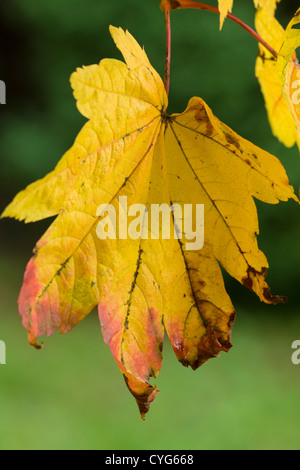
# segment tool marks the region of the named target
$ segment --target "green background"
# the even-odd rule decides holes
[[[17,310],[17,299],[26,263],[36,242],[49,224],[49,220],[29,225],[6,219],[0,222],[0,339],[7,343],[7,365],[0,365],[0,449],[300,449],[300,367],[291,363],[292,341],[300,339],[299,290],[300,258],[299,242],[300,228],[299,209],[294,202],[273,206],[257,203],[260,220],[259,246],[266,253],[271,267],[267,277],[273,293],[288,295],[289,303],[275,307],[261,304],[257,297],[225,274],[226,285],[237,311],[237,319],[233,331],[233,347],[230,353],[208,363],[195,372],[180,365],[166,340],[164,351],[164,362],[157,384],[161,391],[143,423],[139,417],[137,408],[107,347],[103,342],[96,311],[65,337],[57,334],[47,340],[42,352],[29,347]],[[162,74],[164,67],[165,37],[163,17],[157,0],[51,0],[12,0],[0,3],[0,77],[7,85],[7,104],[0,107],[0,139],[1,211],[18,191],[52,169],[60,157],[70,146],[85,120],[77,110],[69,83],[69,76],[76,67],[98,62],[105,57],[121,58],[108,33],[108,24],[127,28],[145,48],[153,66]],[[218,30],[218,16],[208,12],[177,11],[172,14],[173,44],[169,113],[184,111],[190,96],[203,97],[217,116],[244,137],[279,157],[285,167],[297,193],[300,180],[300,160],[297,148],[287,149],[272,136],[254,70],[257,48],[256,41],[237,25],[227,20],[222,31]],[[251,0],[235,0],[233,13],[252,26],[255,11]],[[277,15],[284,28],[299,5],[298,1],[282,0]]]

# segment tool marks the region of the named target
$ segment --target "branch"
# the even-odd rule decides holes
[[[171,0],[171,9],[199,9],[209,11],[220,14],[218,8],[203,3],[187,0]],[[260,43],[276,58],[278,57],[278,53],[254,30],[241,20],[228,12],[227,17],[228,18],[238,24],[242,27],[248,32]]]
[[[166,29],[166,52],[165,69],[165,73],[164,82],[167,95],[169,95],[170,81],[170,74],[171,52],[171,27],[170,14],[170,10],[165,10],[164,13]]]

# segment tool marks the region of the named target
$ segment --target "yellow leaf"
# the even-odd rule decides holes
[[[147,129],[149,124],[160,116],[161,109],[165,109],[167,105],[167,97],[159,76],[150,64],[146,55],[129,33],[115,29],[114,39],[118,47],[122,47],[122,52],[127,61],[127,66],[118,60],[102,60],[99,65],[94,65],[77,70],[71,77],[71,82],[79,111],[90,120],[83,128],[77,137],[72,148],[67,151],[54,170],[44,178],[28,186],[24,191],[20,192],[4,212],[3,216],[13,217],[26,222],[31,222],[55,215],[62,211],[70,194],[71,190],[80,188],[84,178],[90,170],[91,165],[97,162],[97,177],[102,179],[108,177],[112,171],[117,171],[119,164],[118,158],[120,147],[124,146],[134,160],[134,152],[138,152],[140,143],[143,139],[139,132],[141,128]],[[100,152],[103,156],[100,165],[99,158]]]
[[[276,303],[285,299],[272,296],[265,280],[268,264],[265,256],[257,246],[258,223],[254,197],[272,205],[295,197],[284,169],[276,158],[239,136],[216,118],[201,98],[192,98],[183,114],[166,115],[167,98],[162,81],[150,64],[145,53],[129,33],[113,27],[111,33],[126,61],[104,60],[100,64],[78,69],[70,78],[79,111],[89,119],[73,144],[52,173],[22,191],[8,207],[3,215],[31,221],[59,214],[36,246],[33,257],[28,263],[19,299],[19,310],[31,344],[37,347],[37,338],[44,334],[52,335],[58,328],[62,334],[72,329],[97,305],[104,340],[108,344],[143,417],[158,392],[149,382],[150,377],[157,377],[161,367],[164,332],[168,335],[177,357],[184,365],[196,369],[208,359],[230,349],[235,310],[225,288],[220,265],[232,276],[255,293],[266,303]],[[156,232],[149,223],[155,207],[163,205],[170,207],[176,205],[183,212],[186,205],[204,204],[205,235],[203,248],[188,250],[186,233],[179,237],[178,220],[169,212],[170,237],[163,237],[162,226]],[[120,214],[125,213],[124,200],[130,207],[137,204],[146,208],[140,226],[143,236],[130,237],[124,229],[124,220],[118,219],[116,227],[117,237],[102,239],[98,232],[103,213],[99,209],[100,204],[109,215],[108,207]]]
[[[279,1],[281,0],[254,0],[254,4],[257,9],[261,7],[265,8],[267,10],[269,14],[274,15],[275,11],[277,7],[277,3],[281,2]]]
[[[228,13],[232,12],[233,0],[218,0],[218,6],[220,13],[220,29],[222,28],[224,21]]]
[[[296,50],[300,45],[300,32],[298,28],[292,28],[295,26],[299,25],[300,21],[300,8],[299,8],[292,19],[289,23],[284,33],[278,57],[278,72],[283,90],[283,93],[286,99],[292,117],[294,121],[294,128],[296,125],[298,146],[300,149],[300,71],[300,67],[296,55]]]
[[[300,148],[300,142],[296,122],[283,92],[283,70],[279,75],[278,70],[279,61],[282,67],[283,63],[279,55],[278,64],[275,58],[265,47],[259,44],[259,54],[257,58],[255,71],[261,87],[265,102],[269,120],[273,133],[282,143],[288,147],[292,147],[296,142]],[[285,34],[284,30],[275,18],[264,8],[260,8],[257,12],[256,17],[256,28],[258,32],[269,45],[276,51],[280,50],[284,42]]]

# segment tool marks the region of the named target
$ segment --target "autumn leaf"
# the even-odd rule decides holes
[[[284,95],[288,104],[291,115],[294,121],[294,128],[296,125],[297,135],[296,139],[299,149],[300,147],[300,142],[299,138],[300,134],[300,67],[296,55],[296,50],[300,45],[300,32],[298,28],[293,28],[300,24],[300,8],[299,8],[292,19],[289,23],[283,35],[282,44],[279,51],[278,60],[278,72],[283,90]]]
[[[258,32],[268,43],[274,50],[280,52],[277,60],[263,45],[259,44],[259,53],[256,64],[256,75],[259,81],[264,98],[269,120],[273,133],[282,143],[288,147],[292,147],[296,142],[300,149],[299,131],[300,127],[299,120],[299,107],[296,102],[295,97],[299,91],[297,84],[299,70],[295,54],[296,42],[298,37],[298,45],[300,45],[300,35],[297,31],[291,29],[296,20],[296,16],[289,24],[285,32],[277,20],[273,16],[268,13],[266,9],[261,8],[257,11],[256,18],[256,28]],[[296,85],[296,89],[292,87]]]
[[[232,11],[233,1],[234,0],[218,0],[218,6],[220,13],[220,29],[222,28],[224,21],[228,13]]]
[[[258,222],[254,198],[272,204],[296,198],[283,167],[276,158],[238,135],[217,119],[202,98],[192,98],[183,114],[166,115],[168,100],[162,80],[150,64],[145,52],[128,32],[112,27],[111,33],[127,64],[117,60],[103,60],[97,65],[80,68],[72,75],[71,82],[79,111],[88,119],[73,145],[50,174],[21,191],[1,215],[31,222],[56,215],[56,218],[34,249],[34,255],[28,264],[19,298],[19,310],[31,344],[38,347],[37,338],[45,334],[52,335],[58,328],[62,334],[71,331],[97,304],[103,336],[124,376],[127,386],[135,397],[143,418],[158,391],[150,383],[150,377],[157,377],[161,367],[164,332],[168,335],[178,360],[184,365],[196,369],[208,359],[230,349],[235,310],[225,289],[220,265],[233,277],[257,294],[262,301],[272,304],[285,300],[281,297],[272,296],[265,280],[268,266],[267,259],[257,246]],[[145,215],[163,204],[184,208],[184,204],[204,204],[205,237],[202,249],[188,250],[183,238],[163,239],[161,226],[155,235],[146,223]],[[141,233],[146,228],[146,237],[122,237],[102,239],[97,235],[98,225],[103,214],[98,212],[100,205],[112,205],[118,213],[124,208],[120,202],[125,195],[128,205],[143,204],[147,209],[141,224]],[[171,232],[179,230],[174,215],[170,218]],[[117,230],[124,228],[119,220]]]
[[[275,11],[277,7],[277,3],[281,2],[279,1],[281,0],[254,0],[254,4],[257,9],[263,7],[261,8],[265,8],[265,9],[269,14],[274,15]]]

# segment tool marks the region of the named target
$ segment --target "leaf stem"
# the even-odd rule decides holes
[[[170,75],[171,53],[171,25],[170,14],[170,10],[166,10],[165,9],[164,14],[166,29],[166,51],[165,68],[165,72],[164,83],[167,95],[169,95],[170,81]]]
[[[202,3],[194,1],[186,0],[181,0],[177,1],[170,2],[173,3],[172,8],[175,9],[189,9],[187,8],[205,10],[220,14],[220,11],[215,7]],[[227,16],[228,18],[238,24],[242,27],[248,32],[260,43],[276,58],[278,57],[278,53],[254,30],[241,20],[228,12]]]

